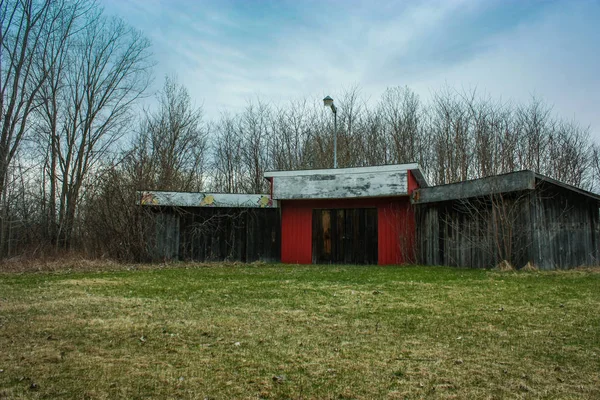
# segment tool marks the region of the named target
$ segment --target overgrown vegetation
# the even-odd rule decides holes
[[[232,193],[267,192],[264,171],[331,167],[333,163],[333,125],[330,111],[323,107],[320,94],[278,105],[257,98],[237,112],[226,110],[212,121],[203,116],[200,98],[193,99],[186,87],[170,76],[159,93],[148,93],[155,62],[148,37],[121,20],[108,15],[95,0],[0,0],[0,259],[29,254],[55,255],[68,251],[85,253],[87,257],[111,257],[126,261],[147,259],[141,211],[136,205],[136,190],[218,191]],[[418,162],[423,166],[430,184],[448,183],[527,168],[581,188],[600,189],[600,148],[592,141],[590,128],[555,114],[550,106],[537,97],[521,104],[492,99],[483,92],[434,87],[430,98],[422,99],[409,88],[392,81],[377,101],[370,101],[356,86],[333,94],[338,108],[338,163],[342,167]],[[154,108],[142,111],[140,99],[154,95]]]
[[[594,312],[600,305],[600,273],[596,270],[521,273],[434,267],[379,267],[262,265],[197,267],[183,263],[175,268],[94,272],[1,274],[0,284],[0,398],[288,398],[558,398],[600,398],[600,315]]]

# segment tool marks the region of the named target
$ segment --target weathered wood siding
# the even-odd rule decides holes
[[[500,198],[485,198],[465,199],[416,205],[418,256],[421,263],[428,265],[443,265],[482,268],[492,268],[505,258],[518,268],[528,263],[532,239],[531,227],[529,223],[530,203],[529,193],[519,192],[504,195]]]
[[[235,261],[250,262],[259,260],[270,262],[277,262],[280,258],[280,217],[278,209],[242,208],[179,208],[161,207],[157,212],[157,218],[171,221],[167,224],[163,224],[159,231],[153,254],[158,258],[201,261]]]
[[[179,223],[179,219],[177,215],[170,213],[155,213],[149,215],[151,226],[153,226],[154,231],[154,235],[148,244],[150,248],[150,254],[153,259],[158,260],[168,260],[177,259],[179,248],[179,232],[180,228]]]
[[[594,200],[568,190],[543,182],[538,182],[535,194],[535,202],[532,211],[533,230],[532,259],[539,268],[549,270],[570,268],[580,266],[598,265],[600,257],[600,227],[598,203]]]
[[[478,187],[469,182],[470,188],[456,190],[457,184],[440,191],[428,189],[423,190],[427,195],[416,200],[418,254],[421,264],[481,267],[492,267],[505,258],[518,269],[530,261],[542,270],[565,269],[585,265],[597,265],[600,261],[600,220],[598,199],[593,194],[535,175],[533,184],[522,185],[533,189],[507,193],[500,193],[488,187],[488,192],[494,192],[486,196],[463,198],[463,193],[472,193]],[[528,175],[516,172],[513,176],[504,176],[504,180],[495,182],[508,190]],[[453,199],[445,201],[431,201],[444,199],[448,197]]]
[[[291,199],[336,199],[370,197],[379,197],[408,194],[407,181],[407,171],[392,171],[388,172],[344,173],[273,177],[273,197],[280,200]]]
[[[314,264],[377,264],[378,260],[378,208],[354,208],[342,209],[313,209],[312,222],[312,260]]]

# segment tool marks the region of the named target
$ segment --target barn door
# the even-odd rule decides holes
[[[378,260],[377,245],[377,208],[360,208],[358,209],[313,209],[313,216],[312,243],[313,263],[323,264],[334,263],[359,264],[376,264]]]

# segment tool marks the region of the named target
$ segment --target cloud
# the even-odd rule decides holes
[[[495,96],[524,101],[534,92],[555,106],[556,112],[567,117],[575,117],[584,125],[590,124],[600,136],[600,118],[596,111],[600,98],[599,81],[595,75],[598,70],[600,39],[596,25],[600,12],[598,3],[581,1],[546,2],[445,0],[413,2],[387,2],[377,5],[364,1],[282,1],[222,2],[170,1],[163,0],[120,2],[105,0],[107,8],[146,32],[154,42],[158,61],[157,76],[175,73],[197,101],[203,104],[208,117],[217,117],[221,111],[237,111],[246,105],[248,99],[258,96],[268,101],[278,102],[301,97],[320,98],[356,84],[360,85],[365,96],[378,97],[387,86],[408,85],[424,98],[446,83],[456,87],[477,87]]]
[[[471,59],[453,66],[445,71],[414,82],[415,89],[420,91],[438,87],[446,82],[451,86],[477,87],[496,97],[501,97],[506,100],[527,101],[534,95],[542,98],[553,106],[555,112],[565,118],[578,120],[583,126],[590,125],[595,138],[600,140],[600,117],[597,112],[600,101],[600,81],[597,76],[600,59],[599,46],[600,34],[595,26],[600,10],[600,6],[574,2],[549,9],[533,21],[524,21],[514,29],[487,39],[486,50],[474,55]]]

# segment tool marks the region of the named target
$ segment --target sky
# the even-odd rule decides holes
[[[504,101],[527,102],[534,95],[552,106],[555,114],[589,127],[594,138],[600,140],[600,0],[425,0],[421,1],[285,0],[99,0],[108,14],[116,15],[143,32],[151,39],[156,65],[152,92],[160,89],[165,75],[173,75],[186,86],[194,102],[203,107],[207,119],[217,118],[222,112],[237,112],[244,108],[248,101],[258,98],[273,103],[282,103],[303,98],[320,100],[326,95],[334,96],[357,85],[365,98],[377,100],[387,87],[408,86],[425,101],[437,90],[446,86],[476,91]]]

